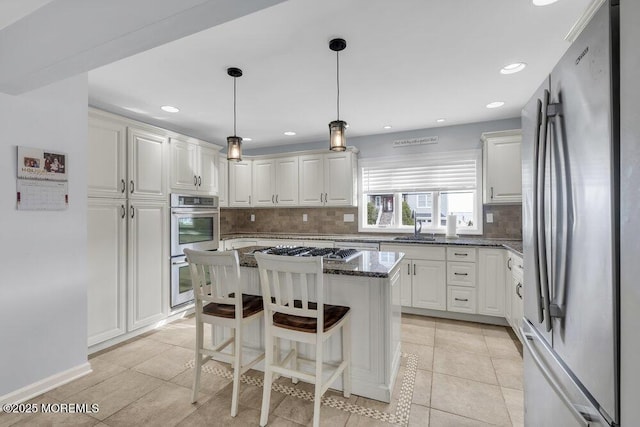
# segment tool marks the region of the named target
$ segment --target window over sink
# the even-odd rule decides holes
[[[421,223],[423,232],[432,233],[444,233],[446,229],[446,219],[448,214],[456,214],[458,231],[465,234],[482,234],[482,202],[479,196],[479,189],[482,175],[480,150],[466,150],[462,151],[388,159],[362,159],[359,165],[359,177],[362,201],[359,205],[360,216],[359,227],[360,231],[400,232],[413,232],[416,220]]]

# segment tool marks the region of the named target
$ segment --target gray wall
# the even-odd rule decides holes
[[[479,148],[481,147],[480,135],[484,132],[517,129],[521,127],[520,117],[487,122],[482,122],[460,125],[431,128],[401,132],[395,132],[350,138],[347,133],[347,145],[356,147],[360,150],[359,159],[406,155],[416,155],[428,153]],[[326,140],[306,144],[286,145],[245,151],[245,155],[258,155],[315,149],[328,149],[328,136]],[[428,136],[438,136],[438,144],[408,146],[401,148],[393,148],[393,140],[427,137]]]
[[[87,73],[17,96],[0,94],[0,128],[2,132],[0,179],[0,266],[0,397],[52,376],[83,365],[87,362],[87,189]],[[62,211],[17,211],[16,204],[17,145],[47,149],[67,154],[69,197],[69,209]]]

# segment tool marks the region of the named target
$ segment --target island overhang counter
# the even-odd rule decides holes
[[[324,296],[325,303],[347,306],[351,308],[351,352],[352,356],[351,371],[353,394],[386,402],[390,402],[393,389],[400,363],[401,352],[400,345],[401,323],[400,294],[400,262],[405,254],[396,252],[362,251],[361,255],[348,262],[325,261],[323,265]],[[257,262],[251,253],[261,247],[246,247],[238,250],[241,274],[241,285],[244,293],[261,295]],[[250,324],[243,332],[245,346],[261,350],[264,344],[263,321]],[[341,347],[340,334],[336,334],[326,342],[324,356],[326,363],[337,363],[341,358]],[[298,350],[302,357],[313,359],[315,349],[310,345],[299,344]],[[213,331],[214,342],[219,342],[229,336],[229,332],[216,327]],[[340,376],[330,388],[342,390],[342,382]],[[282,353],[289,349],[288,342],[281,342]]]

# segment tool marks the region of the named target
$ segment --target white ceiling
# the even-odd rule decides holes
[[[53,0],[0,0],[0,30],[23,18],[46,4],[51,2]]]
[[[336,59],[327,42],[337,36],[347,39],[347,47],[340,55],[341,118],[349,123],[348,137],[518,117],[522,107],[569,45],[563,38],[586,9],[591,0],[561,0],[547,7],[534,7],[529,0],[290,0],[274,6],[94,70],[89,73],[90,104],[222,145],[233,132],[233,81],[226,73],[227,66],[241,67],[245,75],[238,80],[237,134],[254,140],[245,144],[245,149],[322,140],[328,138],[328,123],[336,118]],[[522,60],[529,65],[520,73],[505,76],[498,73],[502,65]],[[169,104],[181,108],[178,114],[165,113],[158,107]],[[489,110],[484,105],[497,100],[506,102],[503,108]],[[293,138],[282,135],[289,129],[298,133]],[[440,117],[448,119],[443,125],[435,122]],[[393,125],[387,132],[381,128],[385,125]]]

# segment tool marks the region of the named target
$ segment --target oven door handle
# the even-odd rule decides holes
[[[173,261],[172,264],[173,266],[184,265],[188,265],[188,261],[184,260],[186,261]]]
[[[183,210],[175,209],[170,212],[174,215],[187,215],[192,216],[213,215],[218,215],[220,211],[216,210]]]

